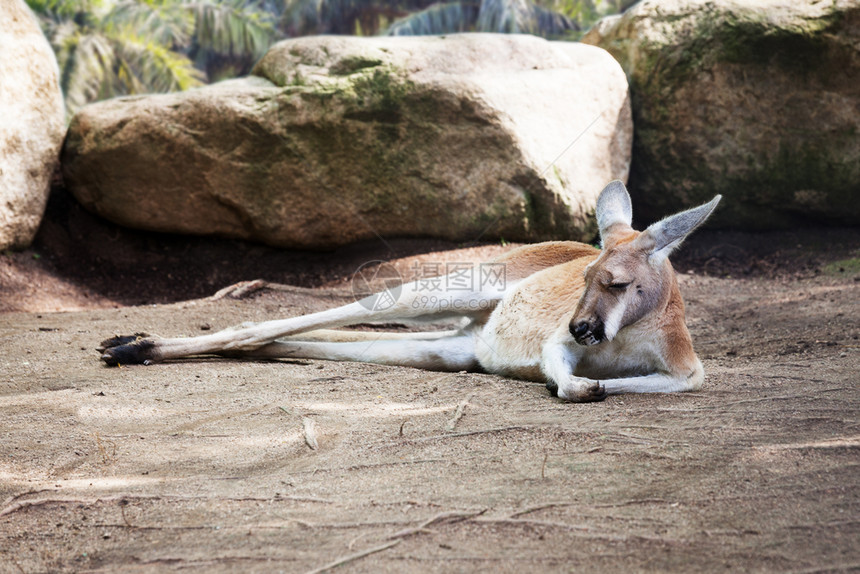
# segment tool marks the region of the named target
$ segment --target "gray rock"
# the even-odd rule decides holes
[[[607,181],[628,177],[632,133],[626,77],[609,53],[591,46],[554,42],[526,36],[458,35],[443,37],[396,38],[313,37],[280,42],[257,64],[252,76],[178,94],[116,99],[88,106],[73,118],[63,156],[64,180],[82,205],[122,225],[152,230],[239,237],[292,248],[328,248],[379,236],[426,236],[457,240],[501,238],[516,240],[592,237],[594,230],[591,218],[597,195]]]
[[[30,244],[40,224],[50,188],[51,179],[59,161],[59,151],[65,130],[63,101],[59,85],[59,73],[55,57],[34,16],[23,0],[4,0],[0,5],[0,249],[25,247]]]
[[[801,216],[842,223],[860,224],[860,0],[761,0],[753,3],[734,0],[644,0],[623,15],[601,21],[582,41],[603,47],[618,59],[629,78],[636,129],[630,187],[640,205],[651,218],[699,203],[720,192],[725,198],[714,219],[724,224],[747,227],[778,227],[796,224]]]

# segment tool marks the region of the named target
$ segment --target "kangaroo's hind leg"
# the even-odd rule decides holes
[[[256,359],[297,358],[362,362],[396,366],[403,366],[438,371],[451,371],[474,370],[478,368],[473,336],[470,332],[452,331],[425,333],[352,333],[336,331],[307,333],[316,335],[312,341],[292,339],[276,341],[253,350],[228,352],[229,357]],[[360,337],[349,337],[354,334]]]
[[[337,343],[292,341],[274,342],[241,356],[258,359],[263,358],[299,358],[362,362],[395,366],[403,366],[438,371],[452,371],[475,370],[478,366],[474,353],[474,344],[471,336],[463,335],[452,338],[425,341],[417,340],[386,340],[359,342]]]
[[[360,323],[396,321],[408,319],[441,319],[461,316],[478,318],[488,314],[503,296],[503,291],[493,290],[486,292],[476,289],[457,293],[453,300],[437,296],[420,282],[406,283],[397,297],[386,291],[391,298],[390,305],[379,305],[379,294],[339,307],[296,317],[268,321],[240,328],[232,328],[206,335],[184,338],[163,338],[143,336],[117,337],[105,341],[101,344],[102,360],[109,365],[150,363],[196,355],[254,350],[284,337],[314,330],[327,329]]]

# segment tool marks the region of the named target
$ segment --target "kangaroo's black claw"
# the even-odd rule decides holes
[[[150,336],[146,333],[141,332],[130,336],[116,336],[102,341],[96,349],[97,351],[102,353],[108,349],[131,343],[135,341]]]
[[[102,353],[101,358],[108,366],[116,366],[124,364],[148,364],[154,362],[154,358],[151,352],[155,345],[153,341],[145,338],[147,335],[143,333],[138,333],[132,336],[119,336],[103,341],[98,349]]]

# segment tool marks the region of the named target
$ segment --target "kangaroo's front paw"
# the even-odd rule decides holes
[[[576,377],[572,377],[558,386],[558,397],[572,402],[590,402],[601,401],[605,399],[607,395],[605,388],[599,381]]]
[[[144,333],[137,333],[131,336],[117,336],[103,341],[96,350],[102,353],[101,358],[108,366],[116,366],[124,364],[148,364],[156,361],[155,350],[155,342]]]

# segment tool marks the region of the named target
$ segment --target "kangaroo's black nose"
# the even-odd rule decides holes
[[[581,321],[570,324],[570,332],[575,338],[579,339],[586,335],[589,330],[589,324],[585,321]]]

